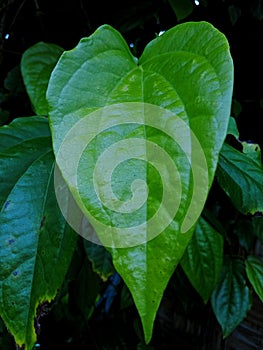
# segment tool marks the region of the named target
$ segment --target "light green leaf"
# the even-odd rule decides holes
[[[220,185],[229,197],[237,209],[238,210],[245,215],[249,213],[253,215],[258,212],[263,214],[263,169],[258,162],[255,161],[250,157],[238,151],[228,144],[224,144],[220,155],[217,173],[218,180]]]
[[[230,117],[229,122],[227,134],[233,135],[238,141],[239,138],[239,133],[235,118],[234,117]]]
[[[54,44],[39,42],[25,51],[22,56],[21,65],[21,69],[22,75],[26,89],[31,101],[33,109],[37,115],[48,115],[48,105],[46,99],[46,91],[51,73],[63,51],[62,48]]]
[[[211,302],[213,310],[218,321],[221,326],[223,332],[223,336],[226,337],[231,334],[234,330],[245,317],[251,306],[251,299],[249,290],[246,284],[244,262],[239,259],[231,259],[226,257],[220,279],[211,297]]]
[[[16,119],[8,126],[0,128],[0,247],[0,260],[1,264],[0,273],[0,315],[19,346],[25,345],[25,350],[31,350],[36,339],[34,324],[37,306],[44,301],[50,301],[55,297],[57,290],[61,285],[69,264],[74,249],[75,235],[66,223],[58,207],[54,191],[53,180],[54,156],[52,151],[50,133],[47,120],[41,117],[29,117]]]
[[[242,143],[241,141],[243,148],[243,153],[250,157],[259,164],[259,165],[262,169],[263,172],[263,168],[261,154],[261,150],[259,144],[257,144],[249,142],[243,141]]]
[[[263,303],[263,263],[261,259],[255,256],[248,256],[246,262],[245,261],[246,267],[246,271],[248,278],[254,289],[257,294]]]
[[[205,303],[208,301],[221,273],[223,258],[223,237],[205,220],[201,217],[199,220],[191,240],[187,247],[181,262],[183,269],[191,283],[201,296]]]
[[[193,233],[195,224],[202,210],[213,179],[220,151],[227,132],[230,112],[233,82],[233,67],[228,44],[224,35],[207,22],[191,23],[176,26],[148,44],[139,60],[132,56],[127,45],[119,33],[110,26],[101,26],[91,37],[82,39],[75,49],[64,53],[52,73],[47,93],[50,110],[49,117],[57,163],[74,198],[95,229],[102,244],[106,245],[111,252],[114,265],[130,290],[142,320],[146,342],[150,342],[155,316],[165,288]]]

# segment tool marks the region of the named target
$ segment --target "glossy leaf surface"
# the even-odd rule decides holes
[[[41,117],[30,117],[16,119],[8,126],[0,128],[0,248],[0,315],[19,346],[24,345],[26,350],[31,350],[36,340],[34,321],[39,304],[45,301],[52,301],[60,287],[68,267],[75,245],[76,235],[66,223],[58,207],[54,191],[53,179],[54,157],[51,146],[50,132],[47,120]]]
[[[62,55],[51,76],[47,94],[50,111],[49,117],[55,153],[59,167],[75,199],[83,211],[93,214],[87,218],[93,221],[101,242],[108,242],[105,232],[95,225],[99,221],[106,225],[123,230],[128,226],[134,228],[143,223],[147,224],[141,233],[130,231],[131,235],[142,237],[142,242],[124,247],[115,243],[107,244],[112,254],[114,266],[125,281],[132,294],[143,324],[146,342],[150,341],[156,312],[169,279],[181,258],[194,230],[195,222],[202,209],[214,176],[219,154],[227,132],[230,110],[233,81],[233,67],[228,45],[224,36],[207,22],[181,24],[168,31],[148,44],[139,60],[132,56],[127,45],[119,33],[110,26],[101,26],[91,37],[82,39],[76,48]],[[163,191],[170,180],[168,175],[163,178],[156,170],[157,164],[163,166],[166,162],[147,163],[148,156],[161,148],[166,151],[172,164],[176,164],[180,181],[177,193],[176,185],[168,186],[173,198],[180,198],[177,214],[170,214],[174,204],[166,205],[163,220],[157,221],[157,226],[167,217],[172,218],[164,229],[153,237],[147,225],[162,201]],[[108,153],[116,143],[126,146],[120,150],[130,152],[130,160],[114,166],[111,175],[111,190],[115,192],[113,201],[108,201],[109,206],[120,201],[131,201],[136,194],[141,205],[135,214],[119,215],[119,209],[127,210],[124,204],[112,210],[99,200],[100,184],[94,191],[93,178],[104,186],[107,181],[99,179],[108,171],[110,161],[118,152]],[[193,170],[196,154],[193,140],[198,140],[200,154],[204,155],[206,163],[205,167],[197,162],[197,167]],[[187,215],[193,193],[201,200],[198,213],[194,211]],[[178,121],[184,126],[177,140],[165,135],[174,129]],[[207,179],[207,185],[194,187],[192,171]],[[135,178],[148,185],[148,198],[143,202],[146,187],[131,187]],[[94,176],[94,170],[101,154],[107,155],[100,171]],[[180,231],[186,218],[191,221],[191,214],[194,218],[192,226]],[[91,142],[85,142],[88,133],[94,136]],[[138,153],[133,159],[132,152],[136,145]],[[154,113],[147,115],[147,108]],[[146,118],[152,118],[150,126]],[[63,155],[63,146],[68,151]],[[138,115],[143,118],[136,122]],[[173,177],[175,173],[167,171]]]
[[[254,214],[258,212],[263,213],[263,168],[259,161],[254,159],[250,156],[240,152],[228,144],[224,144],[220,156],[217,173],[219,184],[227,194],[237,209],[244,214]]]

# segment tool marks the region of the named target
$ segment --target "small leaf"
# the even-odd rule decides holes
[[[226,257],[223,267],[223,270],[219,281],[211,296],[211,302],[213,310],[218,321],[221,326],[223,332],[223,336],[226,337],[231,334],[234,330],[245,317],[251,306],[251,301],[250,292],[246,284],[244,263],[239,259],[233,259]]]
[[[243,141],[242,143],[241,141],[243,148],[243,153],[250,157],[259,164],[259,165],[262,169],[263,172],[263,167],[261,157],[261,150],[259,145],[254,143],[248,142]]]
[[[111,254],[106,249],[106,248],[100,245],[95,244],[86,240],[83,241],[83,242],[86,253],[88,258],[92,264],[93,269],[105,282],[108,278],[108,277],[112,275],[115,271],[114,267],[113,267]]]
[[[50,134],[47,119],[40,117],[30,117],[16,119],[8,126],[0,128],[0,245],[0,260],[1,264],[0,275],[0,315],[19,346],[25,345],[25,350],[31,350],[36,339],[34,324],[37,306],[44,301],[51,301],[55,296],[62,283],[71,259],[75,244],[76,236],[66,224],[57,204],[53,183],[54,156],[52,152]]]
[[[255,291],[263,303],[263,264],[262,260],[255,256],[251,256],[248,256],[246,262],[245,261],[246,267],[246,272],[249,280]]]
[[[217,171],[217,176],[219,184],[229,197],[237,209],[242,213],[246,215],[248,214],[263,213],[263,169],[258,162],[255,161],[250,157],[242,153],[225,143],[221,151]]]
[[[205,303],[208,301],[221,273],[223,258],[223,237],[208,224],[208,222],[201,217],[198,222],[195,232],[190,242],[187,247],[181,262],[183,269],[191,283],[203,299]]]
[[[234,117],[230,117],[229,122],[227,134],[233,135],[238,141],[239,138],[239,133],[235,118]]]
[[[36,114],[41,115],[48,115],[48,105],[46,99],[46,92],[50,76],[50,75],[58,60],[63,51],[62,48],[54,44],[39,42],[25,51],[23,54],[21,62],[21,69],[22,75],[26,89],[31,101],[34,110]]]
[[[193,11],[193,5],[191,0],[168,0],[170,5],[172,8],[176,16],[178,21],[180,21],[184,19],[190,15]]]

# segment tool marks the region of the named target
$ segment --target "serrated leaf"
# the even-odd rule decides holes
[[[23,53],[21,63],[21,69],[22,75],[26,89],[31,101],[33,109],[37,115],[48,115],[48,105],[46,99],[46,91],[51,73],[63,51],[62,48],[54,44],[42,42],[39,42],[29,48]]]
[[[51,301],[55,296],[62,282],[66,272],[74,249],[75,235],[65,222],[56,201],[53,183],[54,156],[52,152],[50,134],[47,119],[40,117],[30,117],[16,119],[8,126],[0,128],[0,248],[0,314],[9,330],[14,337],[17,344],[31,350],[36,339],[34,324],[37,306],[44,301]]]
[[[222,273],[219,281],[211,296],[211,304],[216,317],[222,329],[224,338],[230,335],[245,317],[251,306],[251,298],[249,289],[246,284],[245,274],[245,270],[243,261],[237,258],[233,259],[226,257],[224,264]]]
[[[229,120],[233,79],[233,68],[228,45],[224,35],[206,22],[182,24],[168,31],[148,44],[138,62],[131,54],[127,45],[119,33],[110,26],[101,26],[91,37],[82,39],[75,49],[64,53],[52,73],[47,93],[48,102],[51,107],[49,117],[57,163],[76,201],[93,225],[102,243],[107,245],[112,254],[114,266],[130,289],[141,318],[146,342],[150,341],[154,321],[164,290],[192,235],[195,223],[201,212],[214,176],[220,150],[226,135]],[[154,156],[163,148],[177,168],[180,175],[182,194],[177,183],[170,184],[177,171],[167,171],[161,184],[158,168],[168,164],[162,157],[153,164],[144,161]],[[163,189],[172,199],[172,203],[164,206],[163,217],[150,226],[149,221],[162,203]],[[109,191],[114,191],[114,199],[103,204],[104,194],[102,186],[111,184]],[[109,164],[118,155],[122,156],[126,151],[130,154],[129,159],[114,165]],[[140,204],[134,213],[124,212],[135,197]],[[192,173],[203,180],[195,193]],[[196,170],[193,165],[197,154],[205,156],[205,164],[198,158]],[[102,167],[94,177],[94,167],[99,163]],[[125,145],[111,153],[107,153],[116,145]],[[112,168],[111,179],[104,180],[104,175],[109,173]],[[178,204],[177,214],[169,212]],[[147,223],[141,231],[137,229],[141,223]],[[179,198],[181,203],[173,204],[173,200]],[[91,142],[87,142],[87,135],[91,135]],[[107,155],[100,164],[101,155]],[[198,209],[191,208],[193,201]],[[187,219],[194,225],[187,226]],[[155,226],[160,230],[154,235]],[[178,137],[175,143],[173,131]],[[125,234],[127,227],[131,234]],[[148,186],[147,191],[142,182]],[[188,208],[191,213],[186,215]],[[137,154],[133,155],[135,147]]]
[[[246,266],[246,272],[249,280],[255,291],[263,303],[263,263],[261,259],[255,256],[250,255],[245,262]]]
[[[188,245],[181,261],[183,269],[191,283],[203,299],[205,303],[208,301],[221,273],[223,258],[223,237],[205,220],[201,217],[199,220],[191,240]]]
[[[258,212],[263,214],[263,169],[258,162],[255,161],[250,157],[240,152],[231,146],[225,143],[220,154],[219,162],[217,172],[217,176],[219,183],[222,188],[230,198],[233,203],[238,210],[245,215],[249,213],[253,215]]]

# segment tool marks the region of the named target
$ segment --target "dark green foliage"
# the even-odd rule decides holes
[[[35,342],[35,349],[45,350],[62,349],[119,349],[164,350],[172,347],[193,350],[224,350],[225,339],[231,342],[231,334],[245,318],[256,296],[263,301],[263,279],[262,248],[258,248],[263,241],[262,188],[263,173],[260,149],[263,145],[261,121],[263,108],[262,83],[263,79],[262,52],[263,11],[261,0],[251,2],[214,0],[187,1],[153,0],[120,2],[114,1],[23,1],[5,0],[0,3],[0,126],[9,126],[0,128],[0,218],[0,334],[0,350],[20,349],[15,344],[13,335],[21,346],[26,338],[28,346]],[[111,254],[105,248],[86,241],[81,237],[72,235],[56,205],[52,185],[47,183],[54,159],[46,117],[32,117],[35,113],[47,116],[49,108],[45,99],[45,88],[52,70],[63,49],[72,50],[81,38],[89,36],[101,25],[108,24],[119,31],[136,57],[140,57],[147,43],[157,37],[159,32],[189,21],[208,21],[222,32],[228,40],[235,68],[231,120],[216,172],[200,222],[181,263],[172,275],[164,292],[155,320],[152,341],[146,346],[140,318],[131,293],[113,265]],[[41,77],[43,86],[40,102],[28,97],[21,74],[21,59],[26,50],[32,47],[43,49],[52,42],[55,55]],[[26,185],[36,208],[43,204],[42,214],[38,218],[37,210],[31,212],[26,197],[20,197]],[[37,199],[37,193],[43,188],[49,192],[48,202],[42,203]],[[21,279],[18,267],[25,259],[27,276]],[[21,246],[22,256],[17,254],[13,233]],[[27,221],[18,221],[21,210],[26,213]],[[15,208],[10,207],[10,199],[17,198]],[[65,253],[62,257],[58,254],[62,244]],[[12,208],[14,215],[12,221],[8,215]],[[4,299],[5,295],[12,294],[12,298]],[[28,255],[36,258],[33,264]],[[63,235],[68,237],[64,246]],[[15,264],[18,255],[22,260]],[[5,256],[7,246],[10,254]]]

